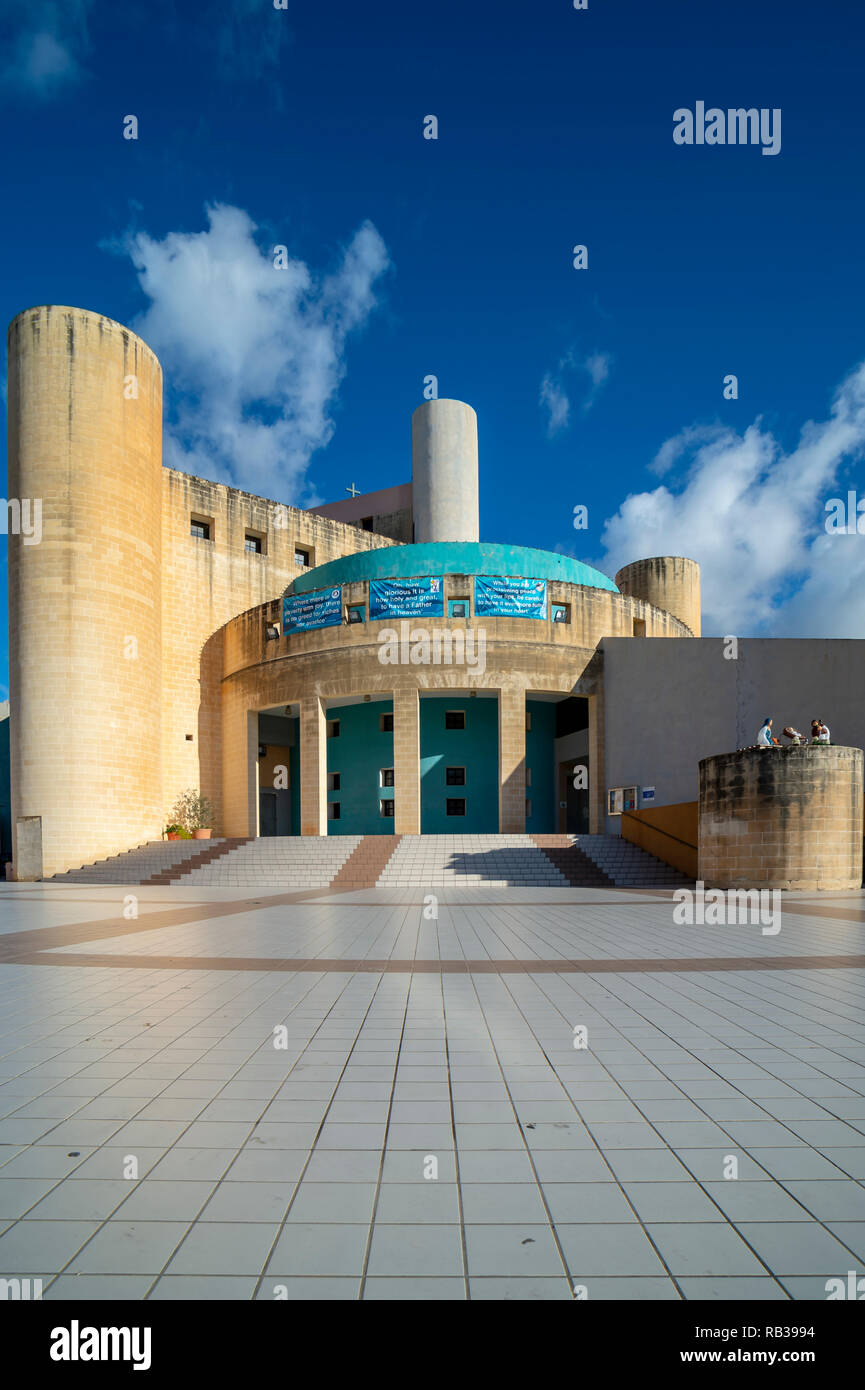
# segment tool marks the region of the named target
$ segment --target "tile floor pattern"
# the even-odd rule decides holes
[[[437,921],[425,918],[423,894],[400,890],[247,897],[193,887],[140,889],[138,922],[121,918],[124,889],[46,884],[0,888],[0,1277],[42,1277],[46,1299],[571,1299],[578,1283],[595,1299],[824,1299],[827,1278],[865,1272],[865,1000],[862,993],[865,898],[849,894],[790,897],[777,937],[751,927],[675,927],[669,895],[605,890],[441,890]],[[279,960],[321,960],[322,970],[262,968]],[[437,970],[438,960],[485,963],[486,970]],[[712,964],[739,957],[748,968],[724,972]],[[589,1030],[585,1051],[572,1045],[577,1024]],[[362,959],[391,962],[391,969],[354,969]],[[724,1179],[730,1156],[738,1160],[738,1180]],[[603,963],[605,970],[577,969],[579,960]]]

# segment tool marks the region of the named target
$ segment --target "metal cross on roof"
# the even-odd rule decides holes
[[[345,491],[350,493],[354,497],[359,496],[359,491],[353,482],[350,486],[345,488]]]

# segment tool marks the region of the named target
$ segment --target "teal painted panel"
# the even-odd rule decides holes
[[[532,805],[532,815],[526,819],[526,833],[553,833],[557,827],[554,752],[554,744],[556,728],[556,705],[550,702],[526,700],[526,709],[531,718],[531,728],[526,735],[526,767],[531,770],[531,786],[527,788],[526,795]]]
[[[420,698],[421,831],[425,834],[462,834],[497,833],[499,828],[498,783],[498,701],[493,699],[449,698]],[[449,766],[463,766],[466,770],[466,786],[447,787],[445,769]],[[445,713],[448,709],[465,712],[465,730],[445,729]],[[466,799],[466,817],[449,817],[446,813],[447,797]]]
[[[327,792],[327,802],[339,802],[341,810],[340,819],[328,821],[328,834],[394,834],[394,818],[382,818],[379,813],[379,799],[394,799],[397,789],[380,787],[380,771],[394,766],[393,733],[380,731],[380,716],[393,710],[392,701],[388,700],[339,707],[328,712],[328,720],[338,719],[340,723],[340,736],[327,739],[327,773],[339,772],[340,776],[340,789]]]
[[[597,570],[566,555],[524,547],[478,542],[443,542],[380,548],[344,557],[313,568],[295,579],[285,592],[298,594],[351,582],[388,578],[408,578],[447,574],[517,577],[557,580],[619,592],[614,582]]]

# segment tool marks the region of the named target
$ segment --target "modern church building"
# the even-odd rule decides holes
[[[17,878],[46,877],[160,838],[178,794],[195,787],[212,802],[214,836],[618,833],[623,811],[672,825],[698,799],[698,760],[750,744],[767,709],[775,712],[777,728],[825,716],[837,743],[863,744],[865,663],[860,642],[701,639],[699,567],[684,556],[639,558],[611,578],[567,555],[479,538],[477,419],[469,405],[445,398],[422,402],[411,419],[411,481],[304,511],[162,466],[162,368],[149,346],[119,323],[80,309],[41,305],[15,317],[8,345],[9,503],[17,502],[21,525],[10,525],[11,851]]]

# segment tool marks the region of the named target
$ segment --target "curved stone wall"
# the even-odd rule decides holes
[[[644,600],[673,614],[687,626],[691,634],[697,637],[701,636],[701,606],[700,567],[694,560],[679,556],[658,556],[636,561],[624,567],[616,574],[616,584],[622,593]]]
[[[863,750],[849,747],[813,745],[772,749],[746,749],[705,759],[700,762],[698,857],[700,877],[709,888],[747,887],[808,890],[857,889],[862,885],[863,833]]]
[[[161,832],[161,630],[162,376],[158,359],[140,338],[109,318],[71,307],[39,306],[18,314],[8,330],[9,496],[37,500],[42,508],[42,542],[30,544],[20,535],[10,536],[10,668],[13,697],[11,762],[13,819],[41,818],[44,876],[152,838]],[[30,861],[15,848],[18,877],[40,877],[38,855]]]

